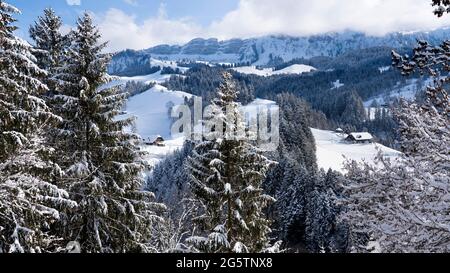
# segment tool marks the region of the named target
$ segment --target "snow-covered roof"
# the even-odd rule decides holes
[[[373,136],[369,133],[363,132],[359,133],[351,133],[350,136],[351,136],[356,140],[366,141],[367,140],[373,140]]]
[[[165,139],[160,135],[151,135],[146,138],[151,141],[155,141],[159,139]]]

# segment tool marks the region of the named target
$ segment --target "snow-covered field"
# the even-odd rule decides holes
[[[353,160],[360,162],[364,161],[371,164],[378,153],[379,148],[385,156],[394,158],[400,156],[400,152],[397,151],[376,143],[368,144],[352,144],[344,142],[345,135],[334,133],[336,132],[315,129],[311,129],[315,138],[317,151],[318,167],[327,170],[331,168],[336,171],[343,172],[344,163],[346,159]]]
[[[260,110],[271,109],[273,108],[271,107],[278,107],[275,101],[260,99],[255,99],[254,101],[247,105],[243,107],[243,111],[246,113],[250,114],[253,117],[255,117]],[[261,109],[261,107],[264,107],[264,109]]]
[[[179,91],[172,91],[160,85],[155,85],[154,87],[147,91],[138,95],[131,97],[127,103],[126,107],[127,115],[137,116],[136,125],[136,131],[144,138],[155,135],[160,135],[167,140],[171,137],[169,111],[170,105],[180,105],[184,103],[184,97],[190,98],[193,95]]]
[[[153,74],[140,76],[128,77],[120,77],[118,81],[121,83],[125,83],[129,81],[133,81],[142,82],[147,84],[152,83],[162,83],[169,79],[172,75],[170,74],[166,74],[162,75],[160,71]]]
[[[136,117],[136,125],[134,129],[142,138],[146,139],[151,136],[160,135],[165,139],[165,147],[143,145],[141,148],[148,153],[145,160],[152,166],[156,164],[169,154],[172,153],[183,146],[184,136],[172,136],[171,131],[171,123],[169,115],[169,109],[170,105],[179,105],[183,104],[185,96],[189,98],[193,95],[179,91],[172,91],[160,85],[155,85],[153,88],[141,94],[131,97],[127,103],[126,107],[127,115]]]
[[[301,74],[310,72],[315,70],[317,69],[311,66],[300,64],[295,64],[280,70],[275,70],[272,68],[257,69],[256,66],[251,66],[237,67],[232,69],[235,71],[244,74],[251,74],[260,76],[267,77],[275,75],[290,74]]]
[[[165,141],[165,145],[164,147],[144,145],[141,146],[141,150],[146,152],[145,160],[146,160],[150,167],[151,166],[155,166],[160,162],[165,159],[164,158],[182,148],[185,140],[184,136],[175,136]]]
[[[280,70],[273,71],[272,75],[287,74],[299,74],[311,72],[317,70],[317,69],[311,66],[300,64],[296,64],[292,65]]]

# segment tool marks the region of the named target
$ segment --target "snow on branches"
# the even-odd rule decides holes
[[[445,13],[450,13],[450,0],[432,0],[432,6],[435,6],[436,8],[434,12],[434,14],[438,16],[438,17],[442,17]]]
[[[201,142],[197,144],[189,160],[188,168],[191,173],[191,187],[194,195],[204,213],[196,219],[197,225],[202,232],[203,237],[193,237],[189,240],[199,251],[212,252],[260,252],[267,247],[269,228],[269,222],[264,215],[263,210],[271,203],[275,201],[272,197],[263,194],[262,183],[269,169],[275,163],[270,161],[265,157],[249,142],[236,136],[243,131],[244,124],[236,100],[238,92],[230,74],[224,72],[224,80],[218,90],[218,97],[212,101],[214,112],[210,117],[221,123]],[[224,132],[227,137],[222,137]]]
[[[419,41],[412,57],[402,56],[395,52],[392,53],[393,63],[405,76],[417,72],[431,76],[434,80],[434,84],[427,87],[426,101],[421,103],[402,100],[399,108],[394,111],[394,115],[399,122],[402,149],[404,153],[403,157],[393,163],[379,155],[375,165],[364,164],[360,166],[354,162],[349,162],[347,166],[347,180],[346,189],[348,210],[345,218],[353,224],[354,238],[366,237],[365,240],[355,240],[355,251],[367,251],[364,246],[371,240],[375,240],[384,252],[449,252],[450,226],[450,105],[447,89],[450,79],[449,75],[450,41],[445,41],[439,46],[432,46],[426,41]],[[444,8],[449,6],[450,1],[433,1],[433,5],[439,5],[438,15],[443,16]]]

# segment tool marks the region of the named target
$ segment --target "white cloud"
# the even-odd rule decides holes
[[[81,4],[81,0],[66,0],[66,3],[71,6],[80,6]]]
[[[312,1],[297,0],[241,0],[238,8],[225,15],[223,19],[212,24],[210,28],[210,33],[218,33],[222,38],[255,36],[275,33],[294,35],[305,35],[350,29],[374,35],[381,35],[394,31],[428,30],[450,24],[449,17],[438,19],[432,13],[431,1],[423,0],[319,0]]]
[[[97,18],[102,35],[104,39],[110,41],[109,46],[109,50],[114,51],[126,48],[136,49],[140,49],[164,43],[172,44],[177,43],[184,43],[194,38],[202,35],[203,31],[202,27],[194,23],[188,19],[182,19],[172,20],[167,17],[167,13],[164,5],[161,5],[157,16],[150,18],[139,24],[135,16],[127,14],[120,10],[112,8],[107,11],[106,14]]]
[[[158,16],[150,17],[142,23],[137,23],[136,17],[115,9],[111,9],[99,19],[104,38],[110,41],[110,50],[117,50],[125,48],[140,49],[163,43],[183,43],[197,37],[216,37],[220,39],[225,39],[243,37],[253,37],[271,34],[284,34],[296,36],[315,34],[333,31],[342,31],[347,29],[364,32],[373,35],[381,35],[394,31],[404,31],[427,30],[450,25],[450,16],[439,19],[432,14],[431,0],[317,0],[313,1],[301,0],[240,0],[238,7],[234,10],[224,15],[222,19],[212,23],[208,26],[200,26],[188,18],[180,19],[170,19],[167,14],[165,6],[161,4]]]

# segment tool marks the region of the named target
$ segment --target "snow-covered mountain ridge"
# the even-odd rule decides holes
[[[381,37],[369,36],[363,33],[348,31],[340,33],[331,33],[320,35],[297,37],[276,35],[245,39],[234,39],[223,41],[214,38],[210,39],[197,38],[184,45],[160,45],[147,49],[137,51],[133,50],[126,50],[115,54],[109,69],[112,74],[120,73],[124,69],[124,65],[131,65],[148,64],[149,58],[177,61],[185,60],[196,61],[206,61],[216,63],[246,63],[256,65],[272,65],[283,62],[287,62],[296,58],[308,58],[320,56],[334,57],[352,50],[383,46],[393,48],[402,48],[414,46],[418,39],[425,39],[433,43],[437,43],[450,37],[450,29],[441,29],[429,32],[403,33],[392,33]]]

